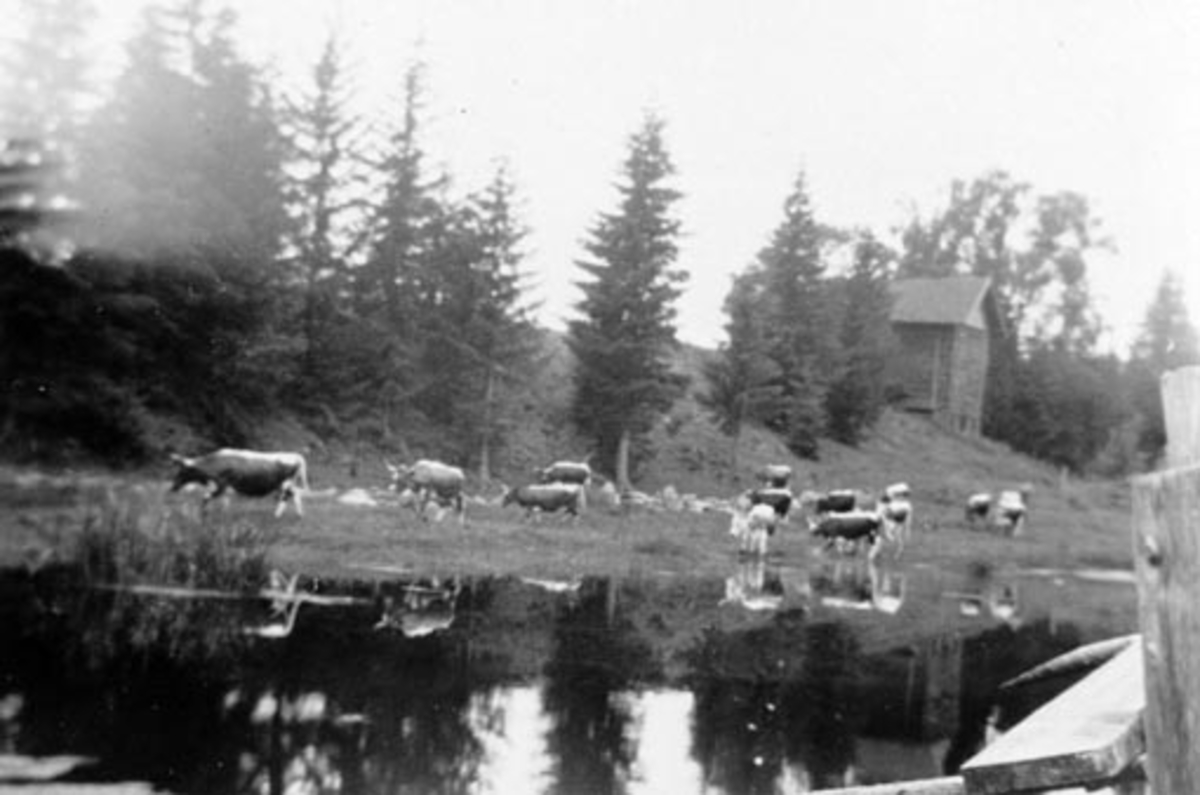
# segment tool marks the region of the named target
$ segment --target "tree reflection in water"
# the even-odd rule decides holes
[[[576,599],[562,604],[553,628],[554,645],[545,669],[544,707],[552,722],[547,746],[554,761],[554,784],[551,791],[568,795],[579,793],[614,793],[623,791],[634,759],[634,747],[630,731],[631,714],[620,696],[633,687],[662,680],[652,650],[623,611],[617,582],[605,579],[584,581]]]
[[[946,593],[975,593],[973,579],[927,589],[912,577],[900,611],[829,608],[821,571],[734,573],[744,593],[784,591],[769,611],[728,600],[727,581],[585,579],[573,593],[554,593],[510,577],[464,582],[447,620],[433,603],[405,604],[414,582],[345,582],[336,590],[354,599],[309,605],[288,635],[266,640],[243,632],[270,607],[260,599],[171,599],[90,589],[57,578],[51,567],[0,576],[0,735],[14,754],[78,754],[102,760],[87,776],[97,780],[140,780],[179,793],[341,792],[353,795],[494,790],[501,779],[514,790],[563,793],[622,792],[647,784],[668,769],[703,778],[703,789],[732,794],[897,780],[903,759],[944,765],[949,773],[979,747],[989,714],[1005,730],[1067,683],[996,697],[999,682],[1086,640],[1128,629],[1126,619],[1080,627],[1060,618],[963,616]],[[407,638],[399,608],[430,612],[438,630]],[[1022,582],[1022,615],[1037,606],[1037,582]],[[937,631],[917,635],[904,623],[915,616]],[[1071,606],[1096,600],[1065,599],[1056,585],[1049,596]]]

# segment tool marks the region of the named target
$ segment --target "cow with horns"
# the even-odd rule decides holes
[[[426,509],[431,501],[440,508],[452,508],[459,518],[460,523],[465,523],[465,508],[463,492],[466,478],[462,469],[433,460],[422,459],[410,466],[397,466],[390,463],[386,464],[392,479],[390,488],[399,493],[412,495],[414,508],[423,520],[427,520]]]
[[[303,515],[301,494],[309,490],[306,459],[302,454],[294,452],[264,452],[227,448],[197,457],[188,457],[172,454],[171,458],[177,468],[171,487],[172,493],[190,484],[197,484],[210,488],[204,499],[204,504],[230,490],[243,496],[254,497],[277,496],[276,517],[282,516],[289,501],[293,504],[298,515]]]

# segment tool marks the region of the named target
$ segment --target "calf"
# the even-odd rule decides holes
[[[538,472],[538,479],[540,483],[566,483],[586,486],[591,482],[592,472],[589,465],[585,462],[556,461]]]
[[[759,503],[744,509],[734,508],[729,533],[739,540],[739,550],[740,554],[766,555],[768,538],[773,533],[780,519],[779,515],[773,507],[765,503]]]
[[[562,509],[573,518],[577,518],[583,505],[583,488],[580,484],[551,483],[547,484],[530,484],[509,489],[503,497],[502,506],[513,504],[525,509],[526,518],[531,517],[535,511],[542,513],[554,513]]]
[[[464,470],[434,460],[422,459],[410,466],[398,466],[386,463],[392,479],[390,488],[404,496],[406,492],[411,492],[413,507],[423,520],[427,520],[426,508],[431,501],[441,507],[452,507],[458,516],[460,523],[465,523],[465,505],[463,495],[465,476]]]
[[[290,500],[294,506],[298,515],[303,515],[301,493],[309,490],[306,460],[302,454],[291,452],[276,452],[268,453],[245,450],[223,448],[206,455],[190,458],[172,454],[170,459],[178,466],[171,487],[172,493],[192,483],[209,487],[210,491],[205,497],[204,504],[230,489],[239,494],[251,497],[261,497],[275,495],[277,499],[276,516],[281,516]]]

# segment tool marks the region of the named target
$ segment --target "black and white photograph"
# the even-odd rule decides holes
[[[1199,794],[1200,780],[1200,3],[1175,0],[0,0],[0,792],[27,795],[1013,795],[1020,793]]]

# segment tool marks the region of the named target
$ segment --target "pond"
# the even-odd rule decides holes
[[[280,576],[268,596],[146,588],[117,590],[85,587],[69,568],[0,571],[0,753],[37,757],[71,755],[86,759],[68,777],[88,781],[140,781],[176,793],[512,793],[752,793],[789,792],[944,775],[1071,682],[1055,681],[1000,695],[1000,683],[1066,649],[1136,629],[1136,591],[1121,573],[994,570],[983,562],[953,573],[919,565],[875,566],[856,559],[819,558],[803,569],[732,560],[727,579],[655,575],[555,581],[502,577],[438,580],[375,571],[344,582]]]

